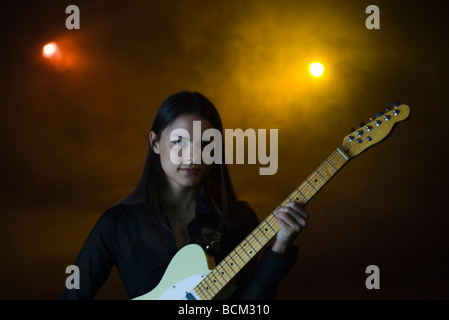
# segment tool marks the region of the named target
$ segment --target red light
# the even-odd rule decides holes
[[[59,53],[59,49],[56,43],[52,42],[47,44],[43,47],[42,53],[45,58],[53,58],[57,57]]]
[[[81,58],[81,53],[74,37],[73,37],[59,38],[54,40],[43,44],[41,48],[41,60],[46,65],[55,69],[59,71],[63,71],[71,69],[75,67],[79,69],[83,66],[83,61]]]

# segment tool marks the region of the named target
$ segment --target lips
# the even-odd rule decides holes
[[[180,168],[179,170],[183,173],[188,175],[191,174],[195,174],[200,172],[199,168],[191,167],[187,167],[189,168]]]

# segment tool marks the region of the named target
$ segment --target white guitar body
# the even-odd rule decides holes
[[[195,292],[194,289],[205,277],[210,271],[208,263],[208,259],[202,248],[199,245],[191,244],[184,247],[173,257],[162,278],[158,285],[151,291],[141,296],[134,298],[134,300],[202,300]]]

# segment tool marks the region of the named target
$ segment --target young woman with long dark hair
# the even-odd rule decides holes
[[[178,132],[188,132],[192,138],[194,121],[201,121],[201,131],[213,128],[223,132],[221,119],[215,107],[205,96],[195,92],[181,92],[168,97],[158,109],[149,136],[149,147],[140,181],[132,192],[116,205],[105,211],[94,227],[81,250],[76,263],[80,271],[80,289],[64,289],[62,299],[93,299],[115,265],[130,299],[140,296],[152,290],[160,281],[171,259],[184,246],[191,243],[200,244],[218,263],[231,251],[259,224],[257,217],[247,203],[237,200],[223,154],[223,163],[204,164],[201,160],[201,151],[207,142],[203,141],[200,145]],[[295,202],[289,202],[277,211],[277,223],[281,227],[272,246],[265,250],[260,260],[254,259],[246,265],[238,275],[235,290],[229,298],[234,299],[272,299],[276,297],[277,285],[296,261],[297,248],[291,243],[305,226],[309,214]],[[179,165],[171,161],[170,152],[176,144],[182,144],[192,152],[187,152]]]

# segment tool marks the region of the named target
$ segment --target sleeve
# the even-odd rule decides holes
[[[281,256],[271,250],[271,248],[267,248],[264,252],[259,262],[252,267],[247,268],[252,271],[250,272],[246,270],[246,276],[251,275],[250,279],[246,281],[246,284],[237,291],[233,299],[250,300],[273,300],[277,298],[277,288],[282,279],[286,276],[297,260],[297,255],[298,247],[292,246],[287,256]]]
[[[113,242],[115,226],[115,217],[114,210],[111,208],[104,213],[97,222],[85,242],[80,252],[76,261],[76,265],[79,269],[80,282],[79,283],[79,289],[71,289],[65,288],[60,298],[64,300],[84,300],[93,299],[108,277],[115,263],[113,246]]]
[[[286,276],[297,260],[298,247],[292,246],[286,255],[282,256],[272,251],[270,246],[265,249],[259,261],[255,260],[250,261],[242,271],[238,278],[237,283],[238,288],[235,293],[229,299],[244,300],[271,300],[277,298],[277,288],[282,279]],[[247,225],[241,228],[249,231],[255,229],[259,223],[256,213],[246,204],[246,208],[247,213],[251,218],[247,220]]]

